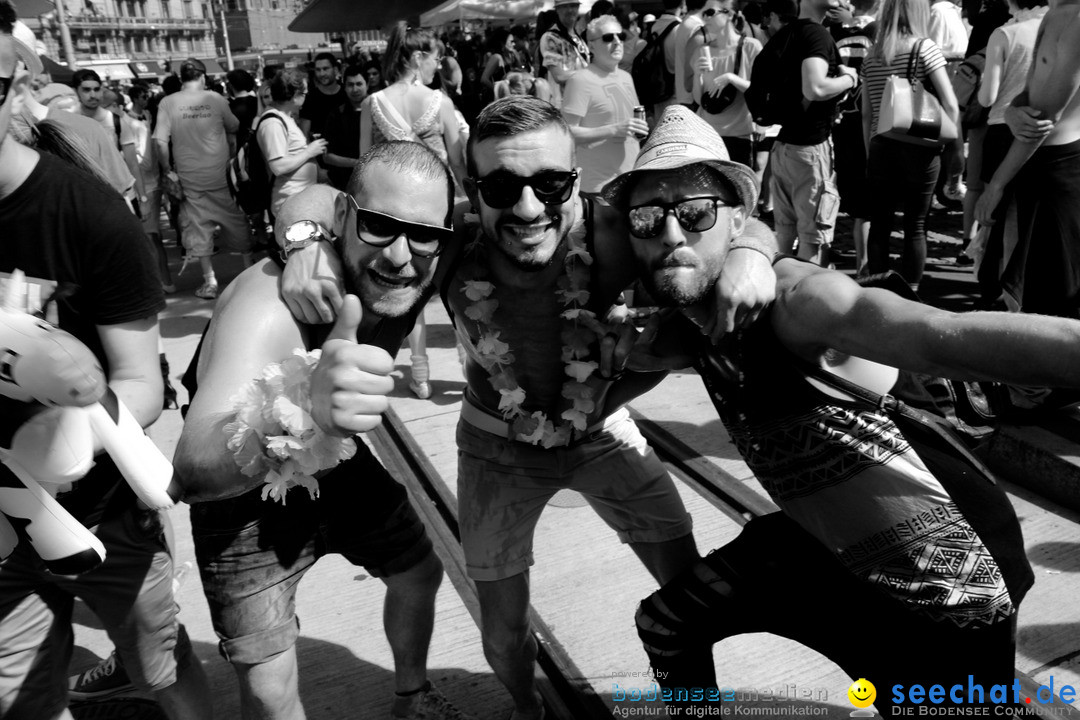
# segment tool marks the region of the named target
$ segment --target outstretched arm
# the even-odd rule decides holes
[[[336,252],[328,243],[320,242],[290,254],[280,284],[281,295],[293,316],[299,321],[309,324],[319,324],[332,322],[343,298],[342,267]],[[275,237],[279,246],[283,246],[285,230],[293,223],[305,220],[313,221],[325,228],[334,238],[342,233],[343,218],[338,217],[336,200],[341,193],[328,185],[315,185],[291,197],[285,202],[277,215],[275,225]]]
[[[1080,387],[1080,322],[1063,318],[1024,314],[993,312],[951,313],[907,300],[883,289],[863,288],[844,275],[785,258],[777,266],[780,294],[772,315],[775,331],[787,347],[806,359],[814,361],[828,348],[894,367],[961,380],[995,380],[1013,384],[1030,384],[1054,387]]]

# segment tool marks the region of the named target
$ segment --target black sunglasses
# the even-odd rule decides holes
[[[625,42],[628,37],[626,31],[615,33],[605,33],[593,39],[598,39],[605,43],[612,43],[617,37],[621,42]]]
[[[566,171],[552,170],[525,177],[506,172],[499,172],[474,180],[483,201],[489,206],[496,209],[509,208],[517,203],[525,186],[529,186],[538,200],[547,205],[561,205],[569,200],[573,192],[574,184],[578,177],[578,170]]]
[[[361,208],[350,194],[349,199],[356,212],[356,233],[360,240],[373,247],[384,248],[390,246],[400,237],[404,235],[411,253],[417,257],[426,258],[438,255],[444,243],[448,242],[453,236],[453,230],[449,228],[405,221],[390,215]]]
[[[733,14],[733,10],[727,9],[707,9],[702,14],[703,17],[708,18],[713,16],[717,14],[729,15]]]
[[[668,203],[660,203],[631,207],[628,212],[629,227],[631,234],[638,238],[649,239],[659,236],[663,231],[668,213],[673,212],[678,222],[684,230],[697,233],[708,231],[714,227],[717,217],[717,206],[727,204],[724,198],[716,197],[699,197]]]
[[[11,77],[0,77],[0,106],[2,106],[6,101],[9,92],[13,83],[13,76]]]

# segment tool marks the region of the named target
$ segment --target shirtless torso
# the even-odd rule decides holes
[[[1076,92],[1080,84],[1080,2],[1071,0],[1052,5],[1040,26],[1031,73],[1028,82],[1029,104],[1052,118],[1059,112],[1054,128],[1045,141],[1044,145],[1061,145],[1080,139],[1080,93]]]

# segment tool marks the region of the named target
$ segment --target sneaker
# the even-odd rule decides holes
[[[166,294],[172,294],[176,292],[176,288],[175,284],[169,283],[164,283],[162,286],[163,292]]]
[[[391,720],[476,720],[476,718],[461,711],[451,704],[429,681],[426,689],[407,697],[395,697],[392,707],[390,716]]]
[[[78,675],[69,676],[69,697],[75,701],[98,700],[126,693],[136,692],[137,688],[132,684],[124,668],[120,664],[114,651],[110,656],[95,666]]]
[[[432,393],[429,381],[419,381],[421,382],[412,381],[408,387],[419,399],[429,399]]]
[[[202,299],[215,299],[218,295],[218,284],[215,282],[205,282],[202,286],[194,292],[195,296]]]
[[[947,183],[942,192],[945,198],[953,202],[962,202],[967,190],[965,183],[961,180],[957,180],[957,183]]]
[[[974,265],[975,260],[969,256],[963,251],[962,251],[956,256],[955,261],[956,265],[966,267]]]

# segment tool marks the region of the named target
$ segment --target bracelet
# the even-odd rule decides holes
[[[275,499],[284,504],[287,491],[296,486],[306,487],[313,500],[319,496],[319,486],[314,474],[334,467],[353,456],[357,449],[354,439],[328,435],[311,418],[310,380],[321,355],[321,350],[306,351],[297,348],[286,361],[269,363],[256,378],[244,385],[230,401],[235,410],[235,418],[224,426],[228,449],[232,451],[234,461],[246,477],[263,477],[262,499]]]
[[[734,240],[729,246],[729,250],[740,249],[746,249],[755,251],[766,257],[769,261],[771,265],[779,253],[775,248],[755,237],[744,235]]]

